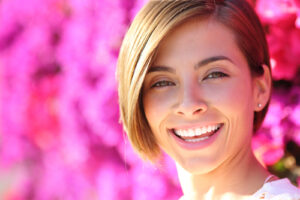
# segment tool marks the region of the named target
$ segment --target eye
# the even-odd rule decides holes
[[[228,75],[224,73],[219,71],[214,71],[216,72],[213,72],[208,75],[204,78],[204,80],[207,79],[215,79],[219,78],[228,77]]]
[[[155,87],[159,88],[169,86],[173,86],[176,84],[170,81],[164,80],[161,81],[159,81],[155,83],[151,86],[151,88],[155,88]]]

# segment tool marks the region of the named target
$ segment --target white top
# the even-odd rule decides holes
[[[271,176],[266,179],[266,180],[264,184],[257,192],[252,195],[251,196],[249,200],[300,200],[300,189],[291,184],[289,180],[286,178],[268,182],[267,181]],[[185,200],[185,198],[181,196],[180,200]]]
[[[289,180],[286,177],[285,179],[281,179],[265,183],[256,193],[252,195],[252,199],[255,200],[257,199],[260,200],[300,200],[300,189],[291,184]]]

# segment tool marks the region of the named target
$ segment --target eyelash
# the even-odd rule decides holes
[[[206,76],[203,80],[210,79],[216,79],[226,77],[228,77],[228,75],[222,72],[218,71],[214,72],[213,72]],[[174,83],[170,81],[165,80],[161,80],[161,81],[156,82],[150,87],[153,88],[157,87],[160,88],[170,86],[175,86],[175,83]]]
[[[216,72],[213,72],[206,76],[203,80],[210,79],[214,79],[219,78],[228,77],[228,75],[224,73],[219,71],[214,71]]]
[[[164,87],[171,86],[175,86],[175,83],[171,82],[172,81],[163,80],[161,81],[159,81],[155,83],[151,86],[151,88],[158,87]]]

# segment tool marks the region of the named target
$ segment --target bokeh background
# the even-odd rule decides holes
[[[117,56],[124,35],[134,16],[146,1],[141,0],[0,0],[0,199],[7,200],[85,200],[94,199],[117,200],[172,200],[177,199],[181,194],[174,164],[168,157],[160,166],[154,166],[139,159],[133,151],[118,121],[119,115],[115,75]],[[274,81],[273,86],[274,91],[268,115],[261,130],[253,139],[253,148],[257,157],[263,165],[279,177],[287,177],[295,184],[300,183],[300,54],[300,0],[257,0],[252,2],[264,25],[270,49]]]

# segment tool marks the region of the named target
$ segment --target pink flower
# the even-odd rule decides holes
[[[260,16],[262,21],[266,23],[271,23],[273,24],[286,17],[291,14],[294,14],[296,11],[297,10],[293,0],[271,0],[273,1],[265,0],[258,0],[256,4],[256,10],[259,15]]]

